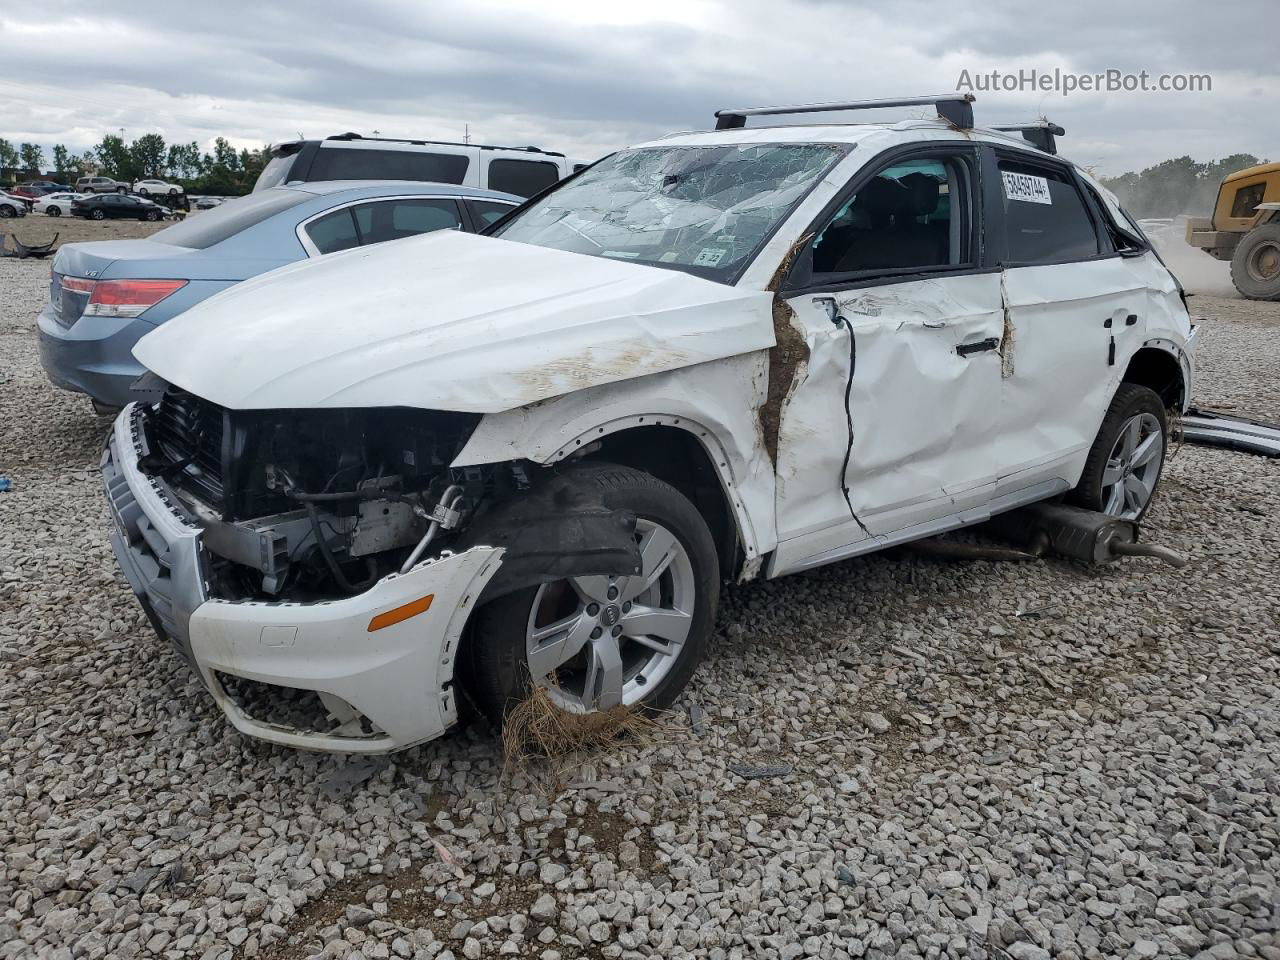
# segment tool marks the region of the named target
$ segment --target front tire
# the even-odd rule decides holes
[[[157,221],[162,217],[159,211],[152,210],[145,212],[144,216],[147,221]]]
[[[1269,223],[1255,228],[1243,237],[1237,246],[1231,260],[1231,278],[1237,290],[1246,298],[1267,301],[1280,300],[1280,223]]]
[[[1080,506],[1119,518],[1140,522],[1150,507],[1161,475],[1168,443],[1168,427],[1166,411],[1160,397],[1150,388],[1130,383],[1122,383],[1116,392],[1088,456],[1080,481],[1068,499]]]
[[[16,209],[8,205],[0,205],[0,218],[10,218],[16,216]]]
[[[715,544],[706,523],[693,504],[672,486],[638,470],[622,466],[602,465],[577,468],[570,479],[612,509],[632,510],[637,516],[636,534],[642,557],[642,574],[630,577],[577,577],[524,589],[494,600],[477,611],[463,678],[478,704],[495,723],[528,694],[533,683],[543,686],[556,704],[569,712],[590,713],[622,705],[650,710],[668,707],[686,686],[702,658],[718,605],[719,567]]]

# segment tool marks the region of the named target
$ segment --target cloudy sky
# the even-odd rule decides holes
[[[193,3],[183,0],[46,0],[37,6],[0,3],[0,137],[51,146],[59,141],[80,152],[122,127],[128,140],[155,130],[171,142],[197,140],[205,147],[219,134],[242,146],[343,132],[460,140],[467,123],[474,142],[544,146],[582,160],[672,130],[706,128],[716,107],[929,94],[955,90],[962,75],[1024,70],[1212,75],[1212,91],[1192,93],[977,92],[978,123],[1021,121],[1044,115],[1068,128],[1063,153],[1110,175],[1187,153],[1203,161],[1242,151],[1280,159],[1279,60],[1274,53],[1280,10],[1276,0],[1036,3],[1032,0],[957,0],[939,5],[918,0],[636,0],[469,0],[462,4],[415,0],[227,0]]]

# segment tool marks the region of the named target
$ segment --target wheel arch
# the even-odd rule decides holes
[[[621,464],[656,477],[677,489],[699,510],[711,531],[717,549],[722,579],[735,579],[747,557],[745,541],[740,529],[739,514],[743,512],[742,500],[728,471],[728,460],[715,437],[702,425],[687,418],[652,415],[637,415],[595,428],[558,451],[556,460],[573,458]]]
[[[1162,400],[1167,408],[1183,410],[1191,403],[1188,393],[1191,376],[1190,361],[1185,352],[1172,341],[1161,339],[1153,339],[1145,342],[1131,357],[1121,381],[1151,388]]]

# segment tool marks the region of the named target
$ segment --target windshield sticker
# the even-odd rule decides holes
[[[693,265],[700,266],[714,267],[722,260],[726,252],[723,248],[707,247],[703,247],[699,253],[693,261]]]
[[[1006,199],[1050,205],[1052,201],[1047,179],[1043,177],[1011,172],[1001,171]]]
[[[636,259],[640,257],[640,253],[632,251],[609,250],[602,251],[603,256],[611,258]]]

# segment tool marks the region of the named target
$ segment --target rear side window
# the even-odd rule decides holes
[[[999,163],[1005,246],[1004,262],[1027,264],[1055,263],[1095,256],[1100,252],[1097,234],[1083,199],[1071,178],[1060,168],[1001,159]]]
[[[452,199],[413,198],[407,199],[374,201],[342,208],[313,220],[304,230],[320,254],[327,254],[361,245],[368,245],[417,235],[443,229],[458,229],[461,223],[458,204]]]
[[[514,204],[487,200],[471,199],[470,203],[472,212],[478,223],[485,226],[490,225],[515,208]]]
[[[154,241],[195,249],[206,249],[311,198],[314,196],[294,189],[276,188],[229,200],[214,208],[182,221],[151,236]]]
[[[560,180],[558,167],[553,163],[542,161],[531,161],[515,159],[495,159],[490,162],[487,185],[489,189],[513,194],[524,197],[530,197]]]
[[[307,177],[312,181],[326,180],[381,179],[423,181],[457,184],[463,183],[469,164],[469,158],[464,155],[431,153],[418,151],[321,147]]]
[[[359,245],[359,237],[350,208],[343,208],[312,221],[305,229],[308,236],[321,254],[327,254],[351,248]]]
[[[379,243],[443,229],[457,229],[460,225],[460,217],[456,201],[444,199],[416,199],[412,200],[392,200],[361,205],[353,208],[362,244]]]

